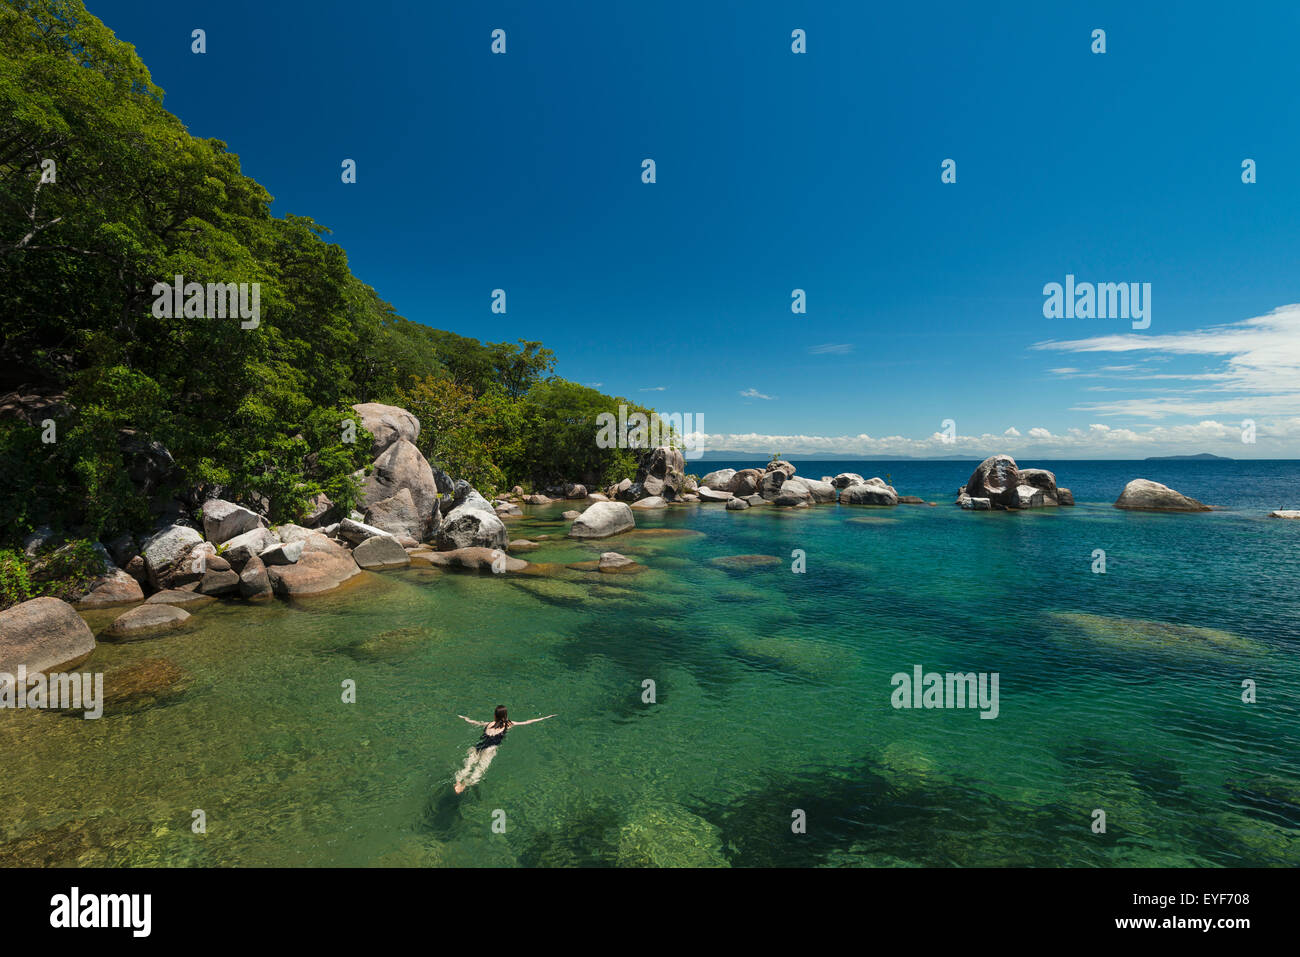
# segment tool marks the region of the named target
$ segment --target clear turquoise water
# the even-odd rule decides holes
[[[167,658],[191,675],[188,690],[158,705],[89,721],[50,713],[0,712],[0,864],[389,865],[1300,865],[1300,612],[1294,598],[1300,563],[1300,523],[1263,518],[1272,508],[1297,506],[1297,463],[1045,463],[1081,502],[1078,508],[1020,514],[962,512],[950,504],[968,463],[799,463],[801,474],[889,474],[898,489],[940,502],[934,507],[723,510],[715,505],[636,515],[643,531],[589,546],[550,540],[528,560],[565,564],[614,548],[649,566],[644,575],[474,576],[418,569],[365,577],[341,592],[294,604],[208,606],[183,633],[99,649],[85,667],[112,671],[145,658]],[[1000,673],[1000,717],[982,721],[974,710],[894,710],[890,677],[919,663],[927,670]],[[511,732],[481,785],[454,796],[451,778],[478,734],[455,714],[486,718],[499,702],[517,719],[558,711],[559,718]],[[1109,507],[1125,480],[1142,474],[1226,509],[1203,515],[1139,515]],[[559,506],[532,510],[511,537],[564,533]],[[727,571],[714,557],[765,554],[781,562]],[[1107,575],[1091,573],[1093,549],[1107,550]],[[1241,681],[1258,683],[1258,704],[1241,703]],[[357,681],[357,704],[341,702],[343,680]],[[190,832],[194,808],[206,812],[207,834]],[[791,573],[793,550],[806,552],[807,573]],[[1091,832],[1093,810],[1106,811],[1107,833]],[[791,833],[793,811],[806,812],[807,834]],[[655,681],[657,703],[642,703],[645,680]]]

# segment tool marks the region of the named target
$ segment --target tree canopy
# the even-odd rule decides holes
[[[304,215],[273,216],[268,191],[241,173],[238,158],[219,140],[193,137],[163,105],[163,95],[136,54],[76,0],[10,0],[0,11],[0,394],[18,394],[0,419],[0,466],[9,480],[0,491],[0,538],[12,539],[41,521],[81,526],[98,536],[145,527],[163,498],[219,489],[224,497],[261,507],[276,520],[293,520],[320,491],[347,507],[357,494],[352,474],[366,465],[365,442],[343,442],[352,403],[370,401],[404,404],[423,419],[425,454],[447,471],[496,490],[511,482],[602,481],[630,468],[627,451],[597,448],[595,415],[629,403],[554,377],[555,355],[539,342],[487,343],[406,320],[350,271],[345,251],[327,240],[328,230]],[[154,285],[179,275],[188,283],[260,284],[260,322],[252,329],[228,315],[156,315]],[[137,458],[140,441],[161,442],[175,462],[164,488],[141,484]]]

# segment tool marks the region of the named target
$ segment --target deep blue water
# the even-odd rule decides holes
[[[1045,468],[1055,473],[1059,485],[1070,489],[1078,503],[1113,503],[1129,480],[1143,478],[1159,482],[1217,508],[1236,510],[1300,509],[1300,460],[1122,461],[1016,459],[1021,468]],[[957,461],[896,460],[892,461],[823,460],[787,456],[801,476],[814,478],[854,471],[867,478],[886,475],[901,495],[916,495],[948,505],[955,499],[958,487],[964,485],[979,460]],[[687,470],[701,476],[714,469],[764,467],[767,459],[687,462]]]

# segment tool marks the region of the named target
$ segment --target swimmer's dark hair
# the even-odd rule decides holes
[[[503,705],[499,705],[495,707],[494,718],[494,724],[508,728],[512,723],[507,716],[507,708]]]

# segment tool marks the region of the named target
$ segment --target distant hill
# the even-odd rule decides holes
[[[1231,461],[1236,461],[1228,457],[1220,456],[1208,453],[1197,453],[1199,454],[1185,455],[1151,456],[1146,458],[1144,461],[1206,461],[1210,460]]]

